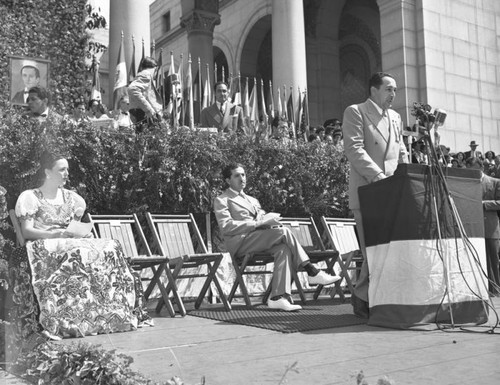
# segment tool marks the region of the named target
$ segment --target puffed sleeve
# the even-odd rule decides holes
[[[40,203],[39,199],[35,195],[33,190],[27,190],[22,192],[18,198],[16,204],[15,209],[15,213],[17,217],[23,220],[34,218],[39,209]]]
[[[83,215],[84,215],[86,208],[86,203],[83,197],[80,196],[80,195],[73,191],[69,191],[72,197],[74,208],[74,215],[76,220],[80,220]]]

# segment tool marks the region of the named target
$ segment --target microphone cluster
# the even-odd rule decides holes
[[[412,115],[415,116],[418,121],[419,125],[426,127],[427,129],[436,128],[443,125],[448,114],[444,110],[437,108],[432,113],[432,107],[428,104],[423,103],[419,102],[414,102],[411,112]]]

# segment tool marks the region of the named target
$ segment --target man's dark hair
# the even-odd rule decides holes
[[[336,124],[340,124],[341,126],[341,121],[339,119],[335,118],[331,119],[328,119],[324,122],[323,127],[327,128],[329,126],[335,126]]]
[[[154,68],[158,65],[156,60],[154,58],[150,57],[144,57],[144,58],[141,63],[141,68],[142,70],[150,68]]]
[[[222,81],[219,81],[215,83],[214,86],[214,91],[218,90],[217,89],[217,86],[222,84],[226,86],[226,88],[228,88],[228,84],[226,82]]]
[[[38,68],[34,66],[30,65],[26,65],[22,67],[20,72],[22,75],[22,71],[26,68],[33,68],[35,71],[35,76],[38,78],[40,78],[40,72]]]
[[[81,100],[80,100],[78,101],[77,101],[73,104],[74,108],[78,108],[81,104],[82,105],[86,108],[87,107],[85,101]]]
[[[377,72],[373,74],[369,80],[368,91],[369,91],[369,95],[371,95],[371,87],[380,88],[380,87],[383,83],[383,78],[386,77],[394,78],[391,74],[384,72]]]
[[[483,163],[480,158],[475,157],[471,157],[467,159],[466,159],[465,163],[467,168],[477,165],[482,169],[483,169]]]
[[[43,87],[40,87],[36,86],[29,89],[29,94],[35,94],[41,99],[47,99],[47,101],[48,103],[50,99],[50,95],[47,89]]]
[[[232,173],[233,170],[237,168],[243,168],[245,167],[241,164],[236,162],[232,162],[224,167],[222,171],[222,176],[224,180],[231,177]]]
[[[311,133],[308,137],[308,142],[312,142],[320,138],[319,137],[317,134],[313,133]]]

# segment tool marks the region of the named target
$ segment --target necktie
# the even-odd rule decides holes
[[[220,111],[223,116],[224,114],[224,108],[222,103],[220,106]]]

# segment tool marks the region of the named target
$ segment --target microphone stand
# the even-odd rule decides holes
[[[430,131],[433,128],[437,130],[436,123],[430,127],[426,127],[426,132],[423,138],[426,144],[431,174],[431,179],[433,206],[436,220],[436,226],[438,234],[438,246],[443,243],[437,200],[438,191],[437,187],[441,187],[446,198],[446,201],[451,209],[454,222],[457,225],[467,258],[478,289],[480,291],[480,284],[486,285],[483,274],[480,283],[478,279],[469,254],[469,246],[473,248],[470,244],[454,201],[448,186],[442,167],[447,166],[440,164],[438,155],[434,144],[431,138]],[[451,328],[455,327],[451,298],[450,257],[448,252],[443,255],[440,247],[438,247],[438,253],[443,261],[444,277],[451,324]],[[434,182],[433,174],[435,170],[437,177],[440,184]],[[439,146],[439,137],[435,130],[434,136]],[[483,307],[487,314],[487,309],[483,300]],[[474,294],[478,295],[472,290],[468,284],[467,285]],[[483,296],[479,293],[481,301]],[[445,246],[445,250],[449,249]]]

